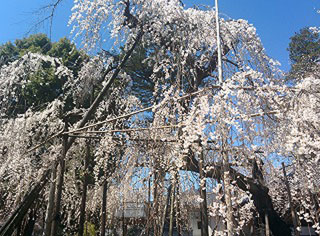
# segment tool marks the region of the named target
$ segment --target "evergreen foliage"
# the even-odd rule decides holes
[[[65,38],[60,39],[58,42],[51,42],[49,38],[44,34],[35,34],[22,39],[15,40],[14,45],[12,42],[8,42],[1,46],[0,47],[0,68],[10,64],[10,63],[19,59],[28,53],[37,53],[41,55],[47,55],[61,60],[62,64],[72,71],[74,76],[77,76],[81,68],[83,62],[89,58],[85,53],[79,51],[73,43],[69,39]],[[13,108],[8,112],[12,115],[23,113],[30,107],[38,108],[40,106],[52,101],[60,95],[62,94],[62,87],[67,82],[67,78],[57,76],[55,69],[51,63],[43,63],[41,67],[36,72],[28,74],[27,82],[21,90],[21,94],[18,100],[14,102]]]
[[[300,31],[290,38],[290,43],[288,48],[291,65],[292,66],[289,74],[288,79],[294,82],[300,81],[305,77],[313,73],[316,69],[316,67],[320,60],[320,34],[316,29],[311,27],[312,28],[304,28],[300,30]]]

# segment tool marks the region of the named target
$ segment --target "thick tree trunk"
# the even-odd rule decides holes
[[[256,208],[262,221],[264,222],[264,216],[267,212],[269,221],[270,229],[271,231],[274,236],[282,236],[291,235],[291,230],[289,226],[281,219],[279,215],[274,209],[271,197],[268,194],[269,189],[265,187],[250,181],[248,181],[249,187],[248,191],[252,194],[253,198],[253,201]]]

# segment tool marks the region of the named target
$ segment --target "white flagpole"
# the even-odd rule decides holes
[[[225,199],[227,214],[226,213],[227,219],[227,234],[228,236],[232,236],[234,235],[233,214],[231,195],[230,185],[231,179],[229,171],[228,163],[229,163],[228,153],[224,150],[222,154],[223,155],[224,171],[224,181]],[[219,17],[218,0],[215,0],[215,10],[216,20],[217,40],[218,62],[218,73],[219,83],[221,87],[223,82],[222,61],[221,49],[220,32]]]
[[[218,76],[220,85],[222,85],[223,81],[222,68],[222,60],[221,49],[220,32],[219,16],[218,1],[219,0],[215,0],[215,5],[216,23],[217,37],[217,41],[218,59]]]

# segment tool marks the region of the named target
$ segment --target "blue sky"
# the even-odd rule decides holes
[[[320,9],[320,0],[225,0],[219,0],[220,10],[222,16],[237,19],[241,18],[247,20],[255,26],[269,56],[279,61],[282,65],[282,69],[286,71],[290,68],[288,53],[286,49],[288,47],[289,39],[293,34],[303,27],[308,26],[319,26],[320,20],[320,14],[317,14],[317,10]],[[0,9],[0,45],[10,40],[13,41],[18,38],[24,37],[35,23],[39,17],[44,17],[41,14],[37,16],[34,11],[45,5],[50,0],[11,0],[2,2]],[[68,18],[70,14],[73,0],[64,0],[57,10],[57,13],[54,19],[53,25],[52,38],[54,41],[65,36],[70,37],[70,27],[67,27]],[[187,6],[191,6],[195,4],[200,4],[213,6],[214,0],[183,0]],[[47,24],[31,33],[40,32],[49,33],[49,28]]]

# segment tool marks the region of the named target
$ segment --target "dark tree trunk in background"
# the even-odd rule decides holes
[[[84,168],[83,185],[83,189],[82,194],[80,211],[79,228],[79,236],[83,236],[84,230],[85,219],[86,211],[86,203],[87,193],[88,177],[88,169],[90,154],[90,144],[88,140],[86,143],[86,151],[84,163]]]

